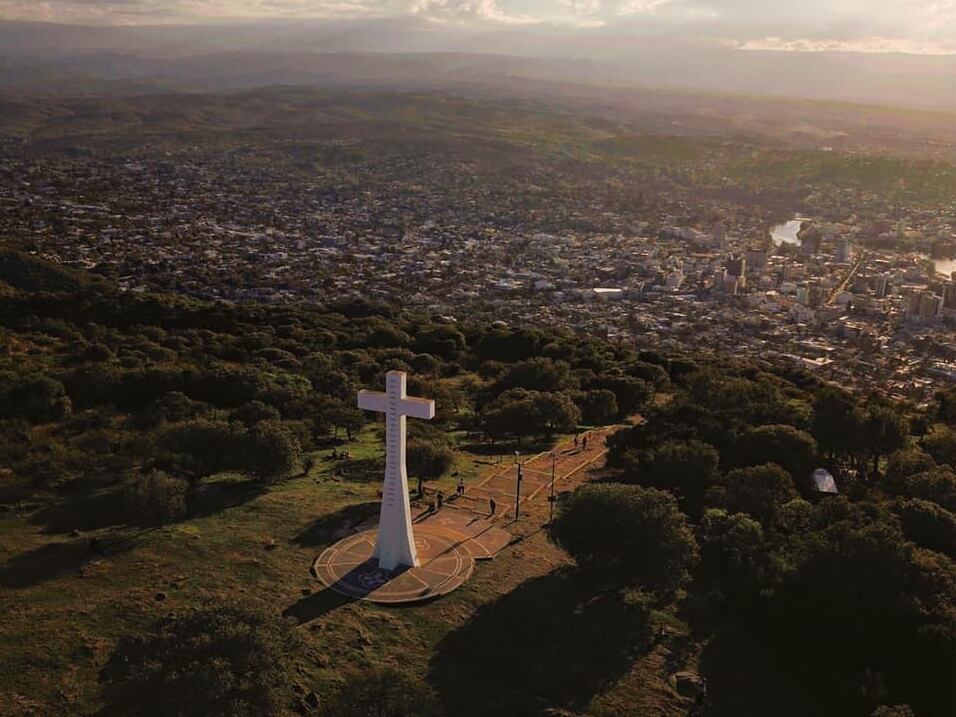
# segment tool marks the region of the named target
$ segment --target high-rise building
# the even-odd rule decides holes
[[[890,286],[888,276],[884,274],[878,276],[876,280],[875,293],[876,298],[880,299],[884,298],[889,294]]]
[[[758,274],[762,273],[766,269],[768,258],[766,250],[758,249],[747,249],[744,254],[745,268],[749,268],[753,272]]]
[[[737,277],[742,277],[746,275],[747,260],[744,256],[736,255],[728,259],[726,267],[727,274]]]
[[[929,322],[933,321],[937,317],[942,303],[940,297],[930,292],[924,292],[920,294],[919,307],[919,316],[922,321]]]
[[[956,310],[956,282],[950,282],[944,284],[943,291],[942,304],[943,308]]]
[[[714,247],[718,249],[723,249],[726,243],[726,227],[721,221],[714,226],[712,237],[712,242]]]
[[[838,262],[844,263],[849,261],[851,257],[851,245],[849,240],[845,238],[841,238],[837,241],[836,252],[836,258]]]

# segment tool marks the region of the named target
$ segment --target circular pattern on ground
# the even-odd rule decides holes
[[[431,599],[448,593],[462,585],[471,576],[475,561],[465,546],[468,536],[442,526],[424,524],[413,528],[420,566],[411,568],[400,568],[394,571],[382,570],[372,555],[378,530],[370,530],[344,538],[324,551],[315,561],[314,572],[327,587],[349,597],[379,603],[409,603]]]

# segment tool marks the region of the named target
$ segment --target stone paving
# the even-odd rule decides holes
[[[413,529],[420,566],[411,568],[403,567],[390,571],[379,568],[377,559],[372,558],[377,530],[365,531],[343,539],[326,550],[318,557],[313,566],[314,572],[327,587],[349,597],[379,603],[410,603],[431,599],[451,592],[466,581],[474,569],[474,558],[465,547],[462,535],[439,525],[416,525]]]
[[[547,501],[550,491],[553,464],[556,492],[567,489],[569,482],[576,478],[603,459],[606,453],[605,442],[608,435],[614,431],[616,427],[606,427],[581,435],[577,446],[570,440],[551,451],[546,451],[528,458],[520,458],[523,469],[523,478],[520,491],[520,505],[535,500]],[[474,485],[466,487],[464,496],[454,497],[445,503],[449,507],[471,511],[490,518],[489,500],[493,497],[497,505],[493,520],[504,523],[514,517],[517,466],[513,461],[493,470]],[[588,435],[587,449],[583,447],[583,435]]]
[[[512,536],[503,526],[514,520],[516,466],[513,462],[492,468],[474,484],[466,487],[463,495],[451,495],[439,511],[422,510],[413,516],[413,531],[421,566],[390,571],[382,570],[371,556],[377,533],[377,520],[371,520],[355,529],[356,533],[341,540],[323,552],[314,562],[313,571],[328,588],[352,598],[390,604],[418,602],[444,595],[460,586],[470,577],[476,560],[491,559],[511,542]],[[550,493],[553,464],[556,492],[567,490],[584,480],[586,472],[605,458],[605,439],[615,428],[610,427],[589,432],[587,449],[570,441],[549,451],[524,459],[520,503],[523,507],[532,500],[546,502]],[[490,515],[489,498],[494,498],[497,504],[495,515]]]

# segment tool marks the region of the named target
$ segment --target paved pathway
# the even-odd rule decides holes
[[[603,459],[607,451],[605,445],[606,437],[618,429],[614,425],[579,435],[579,445],[575,447],[573,438],[551,450],[526,458],[519,457],[523,467],[523,477],[520,496],[521,505],[537,500],[546,503],[550,494],[553,461],[556,492],[563,490],[576,478],[580,478],[590,468]],[[464,510],[479,516],[490,517],[489,499],[494,498],[497,504],[494,519],[498,523],[510,521],[514,516],[517,466],[513,461],[491,469],[489,473],[470,486],[466,486],[464,496],[452,496],[445,502],[445,506],[454,510]],[[582,447],[584,435],[588,436],[587,448]],[[433,520],[436,516],[423,516],[423,520]]]
[[[456,589],[471,575],[475,560],[491,559],[511,542],[512,534],[502,527],[514,521],[517,464],[506,464],[492,468],[474,484],[466,487],[463,495],[452,495],[438,512],[421,511],[413,518],[416,543],[422,565],[390,572],[381,570],[371,556],[378,521],[372,520],[354,529],[354,533],[325,550],[313,563],[313,573],[329,588],[348,597],[382,603],[405,603],[431,599]],[[553,477],[555,492],[567,490],[586,479],[587,470],[601,463],[606,454],[605,440],[618,427],[612,426],[588,432],[586,449],[582,434],[576,447],[572,439],[554,449],[522,460],[523,480],[521,485],[520,504],[525,512],[534,501],[547,504]],[[493,497],[497,504],[496,515],[489,515],[489,501]]]

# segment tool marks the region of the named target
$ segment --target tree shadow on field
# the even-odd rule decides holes
[[[101,543],[92,542],[86,538],[67,542],[49,543],[38,548],[24,552],[9,559],[0,567],[0,586],[8,588],[26,588],[54,579],[72,574],[77,574],[86,564],[129,550],[132,546],[132,541],[127,539]]]
[[[539,715],[544,708],[585,709],[591,699],[617,681],[648,648],[650,636],[647,611],[639,605],[629,604],[619,592],[597,594],[570,568],[530,580],[493,603],[481,608],[469,622],[440,642],[429,669],[429,679],[443,699],[447,713],[458,716],[504,714],[511,716]]]
[[[302,547],[324,547],[351,533],[352,529],[377,516],[380,508],[380,503],[376,501],[350,505],[345,507],[333,513],[321,516],[311,523],[293,538],[293,543]]]
[[[225,480],[202,483],[193,491],[188,500],[188,514],[189,518],[207,517],[245,504],[266,493],[270,489],[268,485],[259,480],[252,479],[242,480]]]
[[[321,617],[346,604],[351,603],[354,599],[336,592],[329,588],[328,588],[304,597],[283,611],[283,617],[292,618],[296,620],[298,624],[305,624]]]
[[[830,689],[825,668],[814,669],[812,656],[802,667],[799,660],[786,660],[779,651],[781,646],[770,643],[744,629],[727,629],[710,641],[701,655],[700,670],[707,679],[707,717],[735,717],[746,714],[770,714],[782,717],[795,717],[812,714],[857,714],[853,705],[839,704],[836,693]]]
[[[460,451],[488,458],[502,457],[502,461],[512,461],[516,450],[521,454],[523,460],[530,456],[535,455],[551,448],[553,443],[548,439],[543,438],[536,440],[526,441],[519,445],[514,442],[470,442],[461,444],[456,448]]]
[[[121,495],[117,490],[98,492],[90,495],[78,496],[45,507],[33,514],[30,519],[31,524],[43,526],[43,531],[48,534],[64,534],[74,530],[91,531],[123,524],[124,514]]]
[[[379,456],[359,459],[335,460],[321,459],[316,461],[316,465],[324,465],[331,466],[332,475],[353,483],[378,483],[383,481],[384,477],[385,464],[384,457]]]

